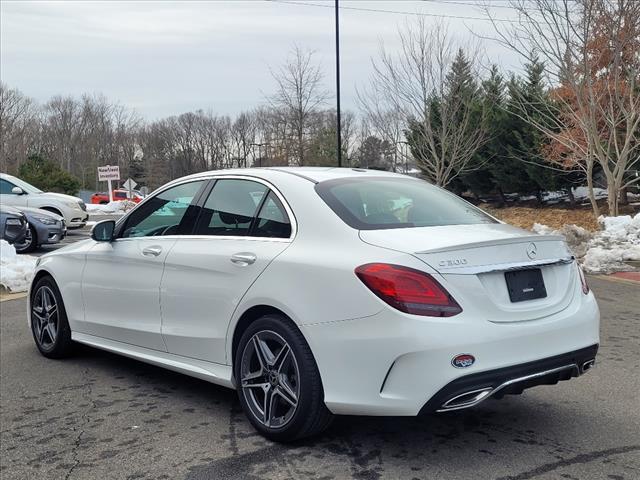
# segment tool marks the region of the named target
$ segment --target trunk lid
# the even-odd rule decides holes
[[[411,254],[437,271],[446,281],[446,287],[463,308],[475,312],[485,320],[502,323],[532,320],[554,314],[564,309],[570,304],[577,280],[577,270],[573,265],[573,258],[562,236],[536,234],[505,224],[476,224],[472,225],[442,226],[381,230],[360,230],[360,238],[366,243]],[[540,268],[547,295],[543,298],[515,302],[511,301],[504,272],[532,269]]]

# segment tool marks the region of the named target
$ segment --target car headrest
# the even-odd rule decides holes
[[[255,202],[249,192],[238,190],[229,190],[227,195],[220,199],[216,209],[218,210],[221,221],[228,225],[235,225],[249,222],[255,212],[256,208]]]

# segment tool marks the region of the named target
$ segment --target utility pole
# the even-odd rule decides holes
[[[337,116],[336,122],[337,134],[337,155],[338,167],[342,166],[341,134],[341,117],[340,94],[340,61],[339,38],[339,0],[335,0],[335,34],[336,56],[336,82]]]
[[[404,147],[405,148],[401,147],[401,152],[403,151],[402,155],[404,158],[405,165],[404,172],[406,174],[408,174],[408,152],[409,142],[405,141],[401,141],[397,142],[397,145],[404,145]]]
[[[267,142],[263,143],[251,143],[250,146],[256,147],[257,145],[258,149],[258,167],[262,167],[262,147],[264,146],[268,147],[271,144]]]

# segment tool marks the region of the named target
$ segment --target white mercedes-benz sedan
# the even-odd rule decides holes
[[[119,221],[103,221],[94,227],[91,238],[48,254],[40,258],[30,291],[29,324],[40,353],[56,358],[68,355],[76,342],[111,351],[236,389],[244,411],[257,430],[273,440],[289,441],[321,432],[336,414],[413,416],[426,412],[445,412],[471,407],[491,397],[520,393],[526,388],[579,376],[593,366],[599,342],[599,309],[580,269],[561,237],[536,235],[501,222],[454,195],[419,179],[377,171],[329,168],[260,168],[208,172],[181,178],[157,190]]]

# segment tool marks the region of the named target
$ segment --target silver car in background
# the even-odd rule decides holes
[[[32,251],[45,244],[54,244],[59,242],[66,237],[67,230],[64,218],[51,212],[36,208],[24,207],[17,207],[26,217],[29,227],[23,240],[15,242],[14,246],[16,249],[17,253],[27,253]]]

